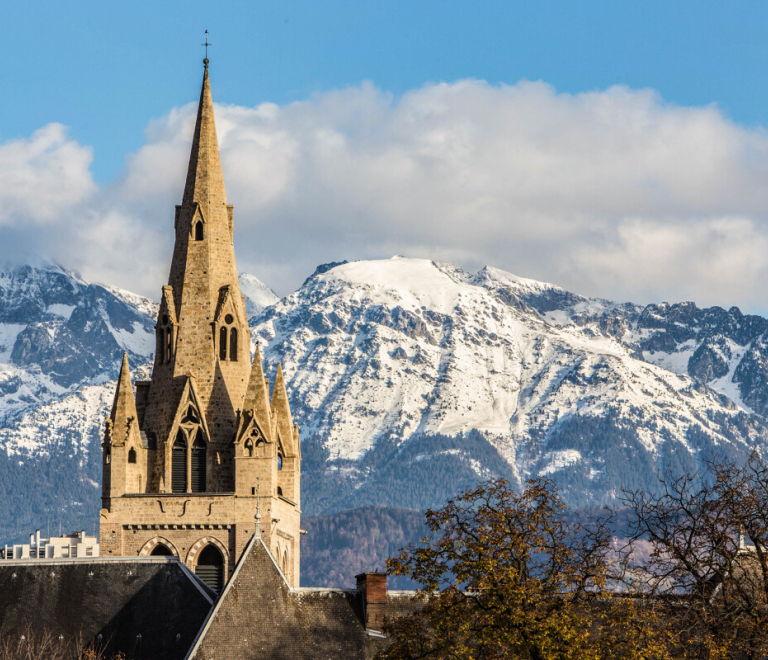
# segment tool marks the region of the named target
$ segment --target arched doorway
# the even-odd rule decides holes
[[[150,556],[175,556],[169,547],[162,543],[158,543],[152,551],[151,550]]]
[[[209,544],[200,552],[195,570],[195,574],[215,592],[220,594],[224,585],[224,559],[218,548],[214,544]]]

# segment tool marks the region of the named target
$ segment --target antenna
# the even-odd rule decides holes
[[[208,38],[209,32],[206,28],[205,33],[205,43],[201,44],[205,47],[205,55],[204,64],[207,69],[208,63],[209,65],[208,54],[208,47],[212,45],[212,44],[208,42]]]

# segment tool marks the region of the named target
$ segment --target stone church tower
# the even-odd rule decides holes
[[[291,585],[299,586],[300,534],[300,449],[298,427],[293,424],[281,366],[277,369],[271,400],[258,349],[251,365],[249,326],[237,276],[233,240],[233,207],[228,205],[220,160],[206,58],[204,76],[183,198],[175,213],[175,241],[168,285],[163,287],[156,329],[156,348],[152,381],[137,382],[134,395],[126,356],[123,360],[111,414],[107,421],[103,445],[103,507],[100,513],[100,551],[103,556],[168,554],[177,556],[219,591],[256,528],[255,513],[261,513],[260,533]]]

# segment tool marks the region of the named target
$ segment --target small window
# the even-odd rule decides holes
[[[277,488],[277,492],[278,496],[283,496],[283,492],[281,487],[279,485]]]
[[[172,334],[170,330],[166,330],[166,335],[165,360],[165,361],[169,363],[171,359],[172,343]]]
[[[279,471],[283,469],[283,459],[282,455],[278,454],[277,461],[277,468]]]
[[[165,352],[166,342],[165,337],[166,331],[161,327],[158,331],[158,345],[157,349],[161,363],[165,362]]]
[[[227,358],[227,330],[224,326],[220,330],[220,337],[219,339],[220,345],[219,349],[220,353],[220,360],[224,362]]]
[[[236,328],[232,328],[230,332],[230,344],[229,348],[230,358],[231,361],[238,361],[238,333]]]
[[[134,464],[137,462],[136,459],[136,452],[134,448],[131,448],[128,453],[128,463],[130,463]]]
[[[162,321],[163,325],[167,325],[169,321],[169,318],[167,314],[164,314],[162,318]]]
[[[204,232],[203,223],[201,222],[197,222],[195,226],[195,240],[198,241],[202,241],[204,237]]]
[[[231,314],[227,314],[225,317],[225,323],[230,324],[232,324],[234,320],[233,316]]]
[[[251,492],[252,490],[251,494],[254,495],[256,494],[256,488],[254,487],[252,487]]]

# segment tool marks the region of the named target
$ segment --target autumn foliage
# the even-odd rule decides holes
[[[596,518],[576,524],[568,519],[566,508],[550,481],[531,480],[522,494],[515,493],[504,480],[489,481],[449,501],[442,509],[426,511],[426,523],[434,538],[426,537],[419,547],[412,546],[388,562],[388,570],[395,575],[407,575],[420,584],[423,607],[418,613],[389,622],[386,631],[394,641],[380,658],[453,658],[457,659],[528,658],[535,660],[597,657],[593,632],[595,604],[602,598],[610,581],[620,576],[623,568],[612,549],[606,518]]]
[[[754,455],[744,468],[726,462],[710,463],[701,474],[661,479],[658,493],[625,492],[631,525],[624,539],[618,544],[611,537],[616,524],[610,512],[585,519],[569,513],[553,484],[546,480],[530,480],[521,494],[516,492],[503,480],[488,481],[425,514],[429,535],[388,562],[389,573],[409,577],[420,584],[421,609],[386,623],[385,631],[392,643],[378,655],[381,660],[428,658],[460,660],[518,659],[523,660],[673,659],[722,660],[756,660],[768,656],[768,548],[763,545],[768,534],[768,467]]]

